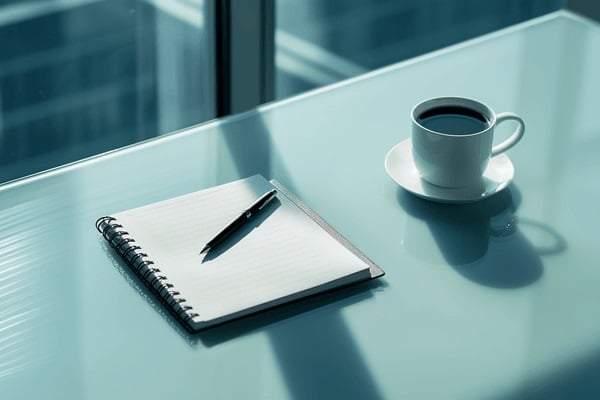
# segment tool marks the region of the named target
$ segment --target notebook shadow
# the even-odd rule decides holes
[[[104,240],[100,239],[99,244],[115,268],[132,288],[150,305],[187,344],[194,348],[200,345],[207,347],[212,347],[243,336],[268,330],[278,323],[325,307],[332,308],[338,311],[345,307],[372,297],[374,291],[381,290],[387,285],[383,279],[377,279],[353,284],[331,290],[287,303],[212,327],[202,331],[191,331],[178,315],[155,295],[148,286],[145,280],[141,280],[133,270],[114,251]]]
[[[255,216],[250,219],[241,227],[228,238],[220,244],[220,245],[204,254],[202,259],[202,263],[208,263],[217,258],[222,254],[226,252],[241,241],[255,229],[259,227],[275,210],[281,206],[281,202],[278,198],[274,198]]]
[[[290,302],[231,321],[197,333],[193,335],[206,346],[211,347],[248,334],[264,331],[269,332],[272,327],[286,320],[316,311],[325,307],[334,309],[338,311],[344,308],[372,297],[374,291],[383,289],[387,284],[381,279],[376,279],[338,288]]]

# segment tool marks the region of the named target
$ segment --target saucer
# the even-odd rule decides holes
[[[481,184],[458,188],[447,188],[434,185],[422,179],[413,161],[411,142],[408,138],[395,146],[387,154],[385,160],[385,168],[389,176],[402,187],[415,195],[431,201],[446,203],[469,203],[485,199],[499,192],[509,185],[514,175],[514,168],[512,162],[504,153],[490,159],[488,166],[485,170]]]

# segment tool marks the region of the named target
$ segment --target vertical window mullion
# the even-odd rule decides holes
[[[216,44],[215,48],[216,62],[216,79],[217,83],[216,94],[217,113],[218,117],[248,110],[273,99],[274,95],[274,0],[245,1],[227,0],[216,0],[215,9],[216,33]]]

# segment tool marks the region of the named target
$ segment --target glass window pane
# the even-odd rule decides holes
[[[204,0],[0,0],[0,183],[188,126],[212,118],[214,114],[213,68],[211,64],[207,8]]]
[[[335,82],[387,65],[413,57],[560,9],[563,4],[562,0],[324,0],[277,0],[276,7],[276,97],[280,99],[306,90]]]

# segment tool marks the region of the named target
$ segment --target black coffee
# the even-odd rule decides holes
[[[454,135],[468,135],[483,131],[490,126],[489,121],[480,113],[470,108],[455,106],[441,106],[425,111],[417,117],[417,122],[427,129],[437,132]]]

